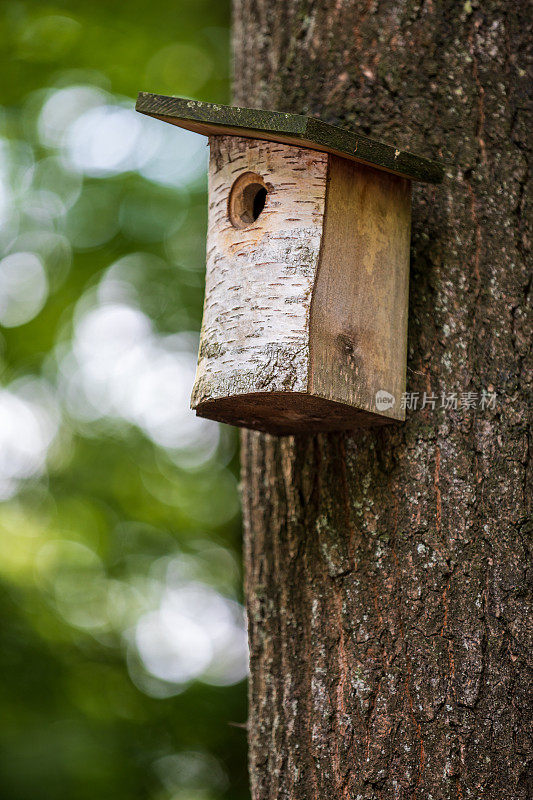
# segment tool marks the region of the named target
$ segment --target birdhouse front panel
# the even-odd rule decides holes
[[[206,289],[197,374],[192,397],[192,406],[200,412],[211,411],[237,422],[244,397],[262,393],[288,393],[306,392],[308,387],[310,306],[319,260],[324,218],[328,161],[328,154],[274,142],[225,136],[210,137],[209,208],[207,247]],[[264,412],[258,412],[256,425],[260,426]],[[211,404],[227,398],[224,407]]]

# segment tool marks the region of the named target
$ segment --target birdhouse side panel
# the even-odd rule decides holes
[[[401,420],[406,416],[400,405],[405,388],[411,203],[411,185],[408,179],[343,159],[330,156],[327,205],[320,265],[312,302],[311,327],[310,391],[316,396],[343,403],[376,415],[376,421]]]
[[[209,198],[206,287],[198,366],[191,406],[195,408],[205,401],[237,395],[265,392],[304,392],[308,389],[310,303],[318,266],[324,217],[328,158],[327,154],[278,143],[227,136],[210,137]],[[259,212],[256,220],[245,217],[241,227],[235,227],[230,218],[228,202],[234,183],[246,175],[256,175],[266,190],[263,209],[250,207],[249,214]],[[240,214],[243,203],[234,206]]]

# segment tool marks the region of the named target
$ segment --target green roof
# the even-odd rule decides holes
[[[188,99],[140,92],[136,104],[136,110],[142,113],[204,135],[232,135],[280,142],[331,153],[360,162],[422,182],[438,183],[442,180],[444,171],[441,164],[399,149],[393,146],[311,117],[280,112],[221,105]]]

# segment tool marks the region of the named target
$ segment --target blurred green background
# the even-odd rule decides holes
[[[240,527],[236,472],[236,437],[233,431],[196,418],[188,409],[201,315],[205,263],[206,139],[133,112],[138,89],[226,102],[229,98],[229,0],[16,2],[3,0],[0,6],[2,45],[0,142],[0,797],[4,800],[136,798],[155,800],[212,800],[248,798],[245,737],[247,652],[241,594]]]

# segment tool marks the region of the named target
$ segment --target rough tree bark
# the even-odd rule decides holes
[[[251,648],[250,716],[249,723],[251,780],[254,800],[334,798],[365,800],[403,798],[516,800],[532,796],[528,768],[527,660],[529,627],[526,606],[528,521],[528,373],[531,319],[527,316],[530,188],[526,115],[528,84],[526,54],[531,9],[526,2],[406,0],[235,0],[235,99],[239,104],[315,114],[332,123],[354,127],[426,156],[438,155],[448,163],[447,181],[440,187],[414,186],[410,298],[408,391],[438,395],[437,408],[411,411],[405,424],[375,431],[281,438],[245,432],[242,443],[246,578]],[[439,409],[441,394],[485,391],[497,392],[496,408]]]

